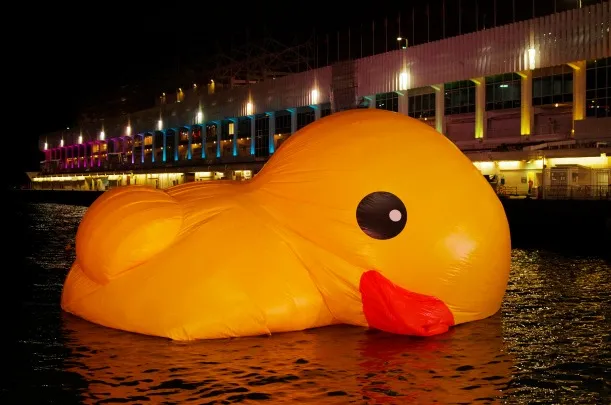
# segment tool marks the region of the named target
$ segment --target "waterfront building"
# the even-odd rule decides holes
[[[210,181],[223,178],[246,179],[252,177],[291,134],[310,123],[334,112],[349,108],[376,108],[389,110],[421,120],[445,135],[467,155],[501,194],[552,198],[557,197],[609,198],[611,143],[611,8],[608,1],[589,6],[358,59],[342,61],[323,67],[259,82],[222,89],[212,79],[206,84],[161,95],[157,107],[122,117],[85,124],[76,130],[45,134],[40,137],[40,148],[45,154],[40,173],[30,173],[33,188],[102,190],[119,185],[145,184],[163,188],[189,181]],[[447,179],[434,179],[442,185],[452,179],[449,172]],[[372,145],[372,154],[381,146]]]

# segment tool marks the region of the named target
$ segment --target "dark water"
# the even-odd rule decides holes
[[[406,338],[349,327],[334,327],[267,337],[191,343],[179,343],[102,328],[60,312],[59,303],[61,287],[74,253],[64,248],[73,241],[76,228],[85,208],[65,205],[41,204],[15,207],[5,225],[7,256],[13,258],[8,270],[14,270],[15,279],[3,287],[13,304],[3,323],[10,340],[3,351],[0,404],[208,404],[255,403],[372,404],[491,403],[548,404],[611,404],[611,265],[599,259],[586,257],[572,258],[544,252],[517,250],[513,252],[513,272],[502,313],[486,320],[457,327],[445,335],[424,339]]]

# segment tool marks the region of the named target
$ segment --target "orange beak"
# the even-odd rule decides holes
[[[360,281],[360,289],[364,314],[369,326],[376,329],[395,334],[419,336],[430,336],[445,333],[454,323],[454,318],[448,307],[438,298],[412,292],[398,286],[373,269],[362,274]]]

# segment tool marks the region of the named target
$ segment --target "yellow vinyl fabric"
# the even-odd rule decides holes
[[[139,186],[126,186],[107,191],[94,202],[83,217],[76,236],[76,259],[64,283],[61,304],[64,310],[95,323],[127,331],[182,340],[251,336],[319,327],[339,323],[368,327],[372,317],[364,315],[362,276],[373,269],[385,287],[410,292],[434,299],[449,310],[453,325],[485,318],[500,310],[510,271],[510,239],[508,223],[501,203],[478,169],[450,140],[424,123],[397,113],[373,109],[358,109],[333,114],[310,124],[288,138],[252,180],[193,182],[162,190]],[[403,311],[409,314],[410,306],[394,305]],[[379,303],[387,299],[383,293],[375,296]],[[393,314],[380,314],[392,322]]]

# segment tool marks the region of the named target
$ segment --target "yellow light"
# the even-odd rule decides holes
[[[479,162],[474,162],[475,166],[484,169],[490,169],[494,167],[494,162],[490,161],[483,161]]]
[[[399,76],[399,90],[404,91],[405,91],[408,89],[409,85],[409,76],[407,72],[401,72]]]
[[[201,124],[203,120],[203,113],[201,110],[197,112],[196,118],[196,122],[199,124]]]
[[[102,130],[100,133],[100,137],[99,135],[100,140],[104,140],[105,138],[105,132]]]
[[[129,124],[126,128],[126,135],[131,136],[131,133],[132,129],[130,125]]]
[[[48,148],[48,144],[46,141],[44,144],[44,150],[47,150]]]
[[[311,104],[318,104],[319,100],[319,92],[317,89],[313,89],[311,92]]]
[[[521,161],[498,161],[499,169],[504,170],[514,170],[520,168],[521,164]]]
[[[82,135],[79,135],[78,139],[78,143],[81,144],[82,144],[83,140],[83,139]]]
[[[158,126],[157,124],[158,130],[162,130],[163,128],[163,122],[160,118],[158,121]]]
[[[63,147],[64,146],[64,142],[63,137],[60,141],[60,147]]]
[[[528,69],[533,70],[535,69],[536,63],[536,51],[534,48],[530,48],[527,52],[528,60]]]
[[[599,156],[589,157],[565,157],[549,158],[547,159],[551,166],[562,165],[579,165],[587,167],[600,168],[608,168],[609,164],[605,153]]]
[[[246,115],[252,115],[253,111],[253,106],[251,102],[247,102],[246,107]]]
[[[403,38],[400,36],[398,38],[397,36],[397,41],[402,41]]]

